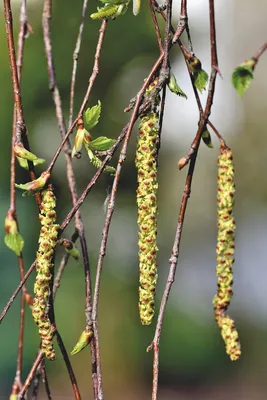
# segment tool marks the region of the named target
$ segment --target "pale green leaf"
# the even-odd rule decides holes
[[[29,169],[28,162],[27,160],[20,157],[17,157],[17,159],[19,163],[19,165],[23,168],[28,170]],[[45,161],[44,159],[38,158],[34,160],[33,161],[34,166],[36,166],[44,163]]]
[[[101,136],[91,141],[88,145],[91,149],[98,151],[104,151],[109,149],[115,142],[115,141],[116,140]]]
[[[208,74],[202,68],[200,71],[194,72],[193,76],[194,82],[195,87],[202,93],[206,88],[206,86],[208,82]]]
[[[235,69],[232,75],[232,83],[237,92],[240,96],[241,97],[248,88],[253,78],[253,71],[255,64],[255,62],[256,61],[252,60],[250,61],[254,61],[254,64],[247,62],[246,62],[242,64],[236,68]]]
[[[187,99],[187,96],[182,90],[179,86],[176,79],[174,74],[171,71],[168,83],[168,87],[170,91],[179,96],[183,97]]]
[[[9,233],[8,232],[5,236],[4,240],[7,247],[14,251],[17,256],[19,256],[23,248],[24,244],[24,240],[22,236],[18,233],[15,234]]]

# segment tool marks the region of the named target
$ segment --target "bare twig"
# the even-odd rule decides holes
[[[60,335],[58,330],[56,328],[55,334],[57,341],[59,347],[63,356],[65,364],[67,368],[69,376],[71,381],[74,394],[76,400],[80,400],[81,398],[75,375],[72,368],[64,343]]]
[[[163,53],[163,48],[161,36],[160,30],[157,18],[155,13],[153,0],[149,0],[149,4],[151,12],[153,24],[154,24],[154,27],[156,34],[157,39],[160,52],[161,53]]]
[[[16,196],[15,191],[16,169],[16,159],[15,155],[14,148],[16,137],[16,122],[17,120],[16,105],[14,102],[13,118],[12,141],[10,173],[10,206],[8,211],[16,221],[18,224],[18,219],[16,215]],[[23,356],[24,333],[25,313],[25,294],[29,298],[30,296],[25,286],[24,287],[21,295],[20,310],[19,342],[18,347],[17,365],[14,383],[16,382],[18,386],[21,386],[21,379]],[[22,0],[20,10],[20,28],[18,40],[18,58],[16,63],[17,67],[17,72],[18,82],[20,82],[23,58],[25,38],[28,28],[27,21],[26,4],[26,0]],[[18,256],[19,269],[20,273],[20,279],[23,279],[24,275],[24,265],[22,253],[21,252]]]
[[[77,116],[68,130],[65,136],[52,159],[48,168],[47,167],[47,172],[51,172],[54,166],[56,161],[64,146],[69,137],[76,125],[79,118],[81,118],[86,106],[93,87],[94,83],[99,71],[99,60],[101,51],[103,44],[104,37],[107,26],[107,21],[105,18],[102,22],[99,32],[99,36],[97,45],[96,49],[95,58],[93,69],[93,71],[89,79],[89,84],[81,106]]]
[[[177,29],[174,33],[174,35],[172,41],[173,43],[177,42],[184,30],[184,29],[188,29],[188,33],[189,33],[189,29],[187,27],[188,18],[187,11],[187,0],[181,0],[181,5],[180,18]],[[155,3],[157,4],[156,1]],[[190,34],[189,37],[190,39]],[[190,42],[191,44],[191,39]]]
[[[19,393],[18,398],[18,400],[23,400],[26,393],[29,388],[33,378],[34,378],[37,369],[43,357],[43,354],[40,350],[33,365],[26,379],[22,388]]]
[[[52,51],[51,30],[50,26],[52,0],[44,0],[43,19],[43,30],[46,54],[48,66],[49,85],[52,92],[55,105],[58,124],[62,139],[64,140],[67,131],[62,108],[62,104],[59,90],[57,86],[55,69]],[[78,232],[80,240],[83,258],[85,275],[86,297],[85,313],[86,317],[86,323],[89,324],[91,320],[91,311],[92,307],[91,300],[91,280],[90,265],[87,247],[85,232],[80,210],[79,209],[75,215],[75,226]],[[71,194],[73,206],[75,206],[78,198],[73,167],[71,157],[71,149],[69,140],[67,140],[64,147],[68,186]],[[94,346],[94,342],[91,342],[92,375],[95,399],[97,399],[98,387],[98,380],[102,379],[96,376],[94,367],[96,356],[95,357],[96,350]]]
[[[267,49],[267,42],[265,43],[263,44],[265,45],[262,45],[255,55],[251,58],[257,62],[255,63],[257,63],[262,55]]]
[[[70,97],[69,118],[69,127],[71,126],[73,118],[73,114],[74,98],[75,90],[76,76],[78,61],[80,50],[82,40],[82,36],[84,27],[85,16],[88,2],[88,0],[84,0],[83,3],[81,20],[78,34],[74,52],[73,55],[73,66],[71,84],[70,93]]]
[[[9,54],[9,58],[11,71],[13,90],[14,101],[14,105],[16,110],[16,129],[14,141],[17,144],[22,143],[27,150],[30,150],[27,134],[27,131],[24,116],[21,99],[19,79],[17,68],[16,59],[14,40],[13,31],[13,20],[11,7],[10,0],[4,0],[5,21],[6,27],[7,38]],[[30,179],[33,180],[36,178],[34,171],[34,167],[32,162],[28,162]],[[40,193],[37,192],[35,196],[37,204],[40,205],[41,201]]]

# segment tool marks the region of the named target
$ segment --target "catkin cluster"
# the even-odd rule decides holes
[[[41,225],[39,240],[39,247],[36,256],[36,268],[37,274],[34,289],[35,296],[32,311],[34,320],[38,326],[42,350],[45,356],[51,360],[55,359],[55,351],[53,347],[53,329],[48,316],[48,310],[50,291],[50,282],[52,277],[51,272],[53,265],[54,248],[56,244],[59,227],[56,223],[56,213],[55,209],[56,205],[56,199],[51,187],[47,188],[49,189],[42,192],[42,200],[39,217]]]
[[[233,294],[232,288],[233,278],[232,266],[234,262],[235,238],[235,221],[233,216],[234,196],[235,189],[234,178],[234,169],[233,165],[232,150],[221,144],[220,153],[218,160],[218,182],[217,203],[218,231],[216,252],[217,254],[217,264],[216,273],[218,277],[217,290],[217,294],[213,299],[215,318],[221,330],[221,334],[225,343],[227,353],[232,360],[237,360],[241,353],[240,345],[237,331],[234,322],[226,313]]]
[[[140,320],[143,325],[150,325],[154,314],[154,298],[157,279],[157,273],[156,254],[158,249],[156,244],[157,226],[157,191],[158,187],[157,176],[157,148],[158,126],[158,114],[155,110],[151,110],[141,115],[141,119],[139,127],[139,135],[136,154],[136,164],[138,175],[138,183],[137,194],[139,237],[138,245],[139,247],[139,268],[140,272],[139,283],[139,304]],[[153,89],[155,83],[148,87],[147,94]],[[153,108],[157,107],[158,98]]]

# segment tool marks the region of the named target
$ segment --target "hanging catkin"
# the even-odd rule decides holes
[[[41,225],[39,240],[39,247],[36,256],[36,269],[37,273],[34,288],[35,297],[32,309],[33,317],[38,326],[42,350],[45,356],[51,360],[55,359],[55,351],[53,347],[53,329],[48,316],[48,311],[50,291],[50,282],[52,278],[51,271],[53,264],[54,248],[56,244],[58,235],[59,225],[55,224],[56,220],[56,213],[55,209],[56,205],[56,199],[52,190],[52,187],[47,188],[49,189],[42,192],[42,202],[41,204],[39,218]]]
[[[233,216],[234,196],[235,189],[234,178],[234,171],[232,153],[231,149],[222,144],[220,148],[220,154],[218,158],[218,181],[217,204],[217,221],[218,231],[216,252],[217,254],[217,264],[216,273],[218,277],[217,290],[217,294],[213,299],[215,318],[221,330],[221,334],[225,343],[227,353],[232,360],[237,360],[241,354],[240,344],[237,331],[234,322],[226,313],[233,294],[232,288],[233,278],[232,266],[234,262],[235,238],[235,221]]]
[[[156,254],[158,249],[156,244],[157,226],[157,191],[158,187],[157,176],[157,148],[158,126],[158,114],[156,109],[159,102],[158,95],[152,107],[148,112],[141,115],[141,119],[139,127],[139,135],[136,154],[136,164],[138,175],[138,183],[137,194],[139,237],[138,245],[139,247],[139,268],[140,272],[139,283],[139,304],[140,320],[143,325],[150,325],[154,314],[154,298],[157,279],[157,273]],[[146,91],[147,96],[151,92],[157,82],[155,80]]]

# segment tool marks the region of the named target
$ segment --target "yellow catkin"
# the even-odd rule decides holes
[[[235,189],[234,178],[234,171],[232,153],[233,152],[222,143],[220,150],[220,154],[218,158],[218,182],[217,203],[218,231],[216,252],[217,254],[217,264],[216,273],[218,277],[217,288],[217,293],[213,300],[214,308],[215,318],[221,330],[221,334],[226,346],[226,351],[232,360],[237,360],[241,354],[240,344],[237,331],[235,327],[234,322],[226,313],[233,294],[232,288],[233,278],[232,266],[234,262],[235,238],[235,221],[233,216],[234,196]]]
[[[33,317],[38,327],[41,343],[42,350],[44,354],[48,359],[53,360],[55,359],[55,351],[53,347],[53,329],[48,316],[50,289],[49,285],[52,278],[51,271],[53,267],[53,263],[54,249],[56,245],[58,235],[59,225],[56,224],[56,213],[55,209],[56,205],[56,199],[51,187],[47,188],[49,189],[42,192],[42,202],[41,204],[39,218],[41,225],[39,240],[39,247],[36,256],[36,268],[37,274],[34,289],[35,296],[32,309]]]
[[[139,231],[138,235],[139,239],[138,243],[139,249],[139,268],[140,272],[139,283],[139,310],[141,323],[144,325],[149,325],[154,315],[154,298],[157,279],[157,273],[156,254],[158,249],[156,244],[157,226],[157,191],[158,187],[157,176],[157,149],[158,127],[158,114],[156,110],[159,100],[157,97],[152,110],[141,115],[141,119],[139,127],[139,135],[136,154],[136,164],[138,175],[137,202],[138,208],[138,221]],[[148,95],[151,91],[156,83],[155,81],[147,90]]]

